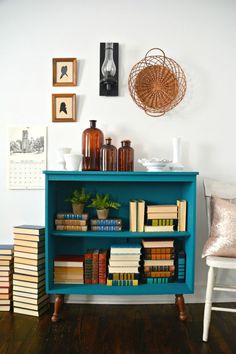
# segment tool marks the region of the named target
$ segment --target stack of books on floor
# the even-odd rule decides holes
[[[174,278],[175,274],[175,266],[174,262],[175,254],[174,244],[174,240],[147,239],[142,240],[143,250],[143,272],[142,276],[143,280],[143,283],[150,284],[160,284],[172,282]]]
[[[84,259],[85,257],[85,284],[106,284],[107,272],[107,259],[108,251],[103,249],[99,250],[100,249],[88,249],[85,254]]]
[[[139,273],[141,250],[141,244],[130,244],[126,243],[124,244],[112,245],[110,251],[110,256],[108,269],[107,286],[137,286],[139,283]]]
[[[147,223],[151,224],[149,225],[145,225],[144,227],[144,231],[147,232],[172,232],[176,229],[177,225],[178,216],[177,209],[177,205],[147,205]]]
[[[55,224],[56,230],[63,231],[77,231],[84,232],[88,230],[88,215],[87,213],[83,214],[63,213],[57,213],[55,221]]]
[[[111,219],[91,219],[90,221],[91,231],[122,231],[122,220],[118,218],[112,218],[114,219],[109,218]]]
[[[12,284],[13,262],[13,245],[0,245],[0,311],[9,311],[11,310],[12,300]]]
[[[13,230],[14,234],[14,263],[13,286],[13,308],[15,313],[30,315],[38,317],[48,309],[49,305],[49,301],[48,296],[45,292],[45,228],[41,226],[27,225],[15,226]]]
[[[64,256],[56,256],[54,260],[54,283],[57,284],[84,284],[84,256],[66,255],[67,256],[62,255]]]

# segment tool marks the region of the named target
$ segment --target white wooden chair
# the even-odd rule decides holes
[[[222,286],[216,284],[216,277],[218,269],[236,269],[236,258],[223,257],[215,256],[206,256],[206,264],[209,266],[207,283],[206,296],[204,312],[203,329],[203,335],[202,340],[207,343],[211,317],[211,311],[217,311],[236,312],[236,309],[234,309],[223,307],[218,307],[212,306],[212,297],[213,291],[219,291],[236,292],[236,286]],[[211,220],[211,213],[210,200],[211,194],[220,198],[226,199],[232,202],[236,202],[236,185],[225,183],[210,179],[205,179],[204,184],[206,203],[208,226],[208,233],[210,232]]]

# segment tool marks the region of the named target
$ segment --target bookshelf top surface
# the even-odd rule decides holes
[[[86,181],[117,182],[194,182],[199,172],[190,171],[172,172],[173,171],[161,172],[142,172],[137,171],[133,172],[107,171],[106,172],[100,171],[53,171],[46,170],[44,173],[48,181]]]
[[[81,176],[86,175],[107,176],[115,176],[119,175],[126,176],[149,176],[147,175],[156,176],[195,176],[199,174],[199,172],[195,171],[159,171],[155,172],[141,171],[126,172],[116,171],[77,171],[55,170],[46,170],[42,172],[47,175],[76,175]]]

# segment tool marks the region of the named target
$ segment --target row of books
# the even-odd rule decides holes
[[[147,205],[145,209],[145,200],[130,200],[130,232],[165,232],[182,231],[186,231],[187,204],[187,200],[177,200],[177,204],[161,205]]]
[[[109,286],[138,286],[139,282],[150,284],[161,284],[175,281],[184,282],[186,269],[184,251],[178,252],[175,249],[174,240],[144,239],[141,244],[136,244],[128,243],[111,245],[110,250],[96,249],[88,249],[84,256],[57,256],[54,260],[54,283],[65,284],[106,284]]]
[[[45,292],[45,255],[44,251],[45,245],[45,228],[41,226],[22,225],[14,227],[13,231],[14,233],[14,263],[13,286],[13,311],[16,313],[24,314],[38,317],[48,309],[49,305],[49,300],[48,296]]]
[[[84,256],[57,256],[54,260],[54,283],[57,284],[84,284]]]
[[[13,245],[0,245],[0,311],[10,311],[12,304],[12,286],[13,264]]]
[[[90,228],[91,231],[122,231],[122,221],[120,218],[106,219],[92,219],[88,220],[88,213],[81,214],[63,213],[57,213],[55,223],[56,230],[65,231],[77,231],[86,232]]]
[[[103,249],[88,249],[85,254],[85,284],[104,284],[106,283],[107,271],[107,261],[108,251]]]

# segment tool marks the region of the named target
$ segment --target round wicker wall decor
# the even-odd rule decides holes
[[[128,83],[129,89],[131,96],[137,105],[144,110],[146,114],[155,117],[163,116],[167,112],[174,108],[184,97],[186,90],[186,77],[181,67],[172,59],[168,58],[162,50],[158,48],[152,48],[147,52],[145,56],[141,61],[134,65],[130,73]],[[158,50],[162,52],[162,55],[149,55],[149,53],[154,50]]]

